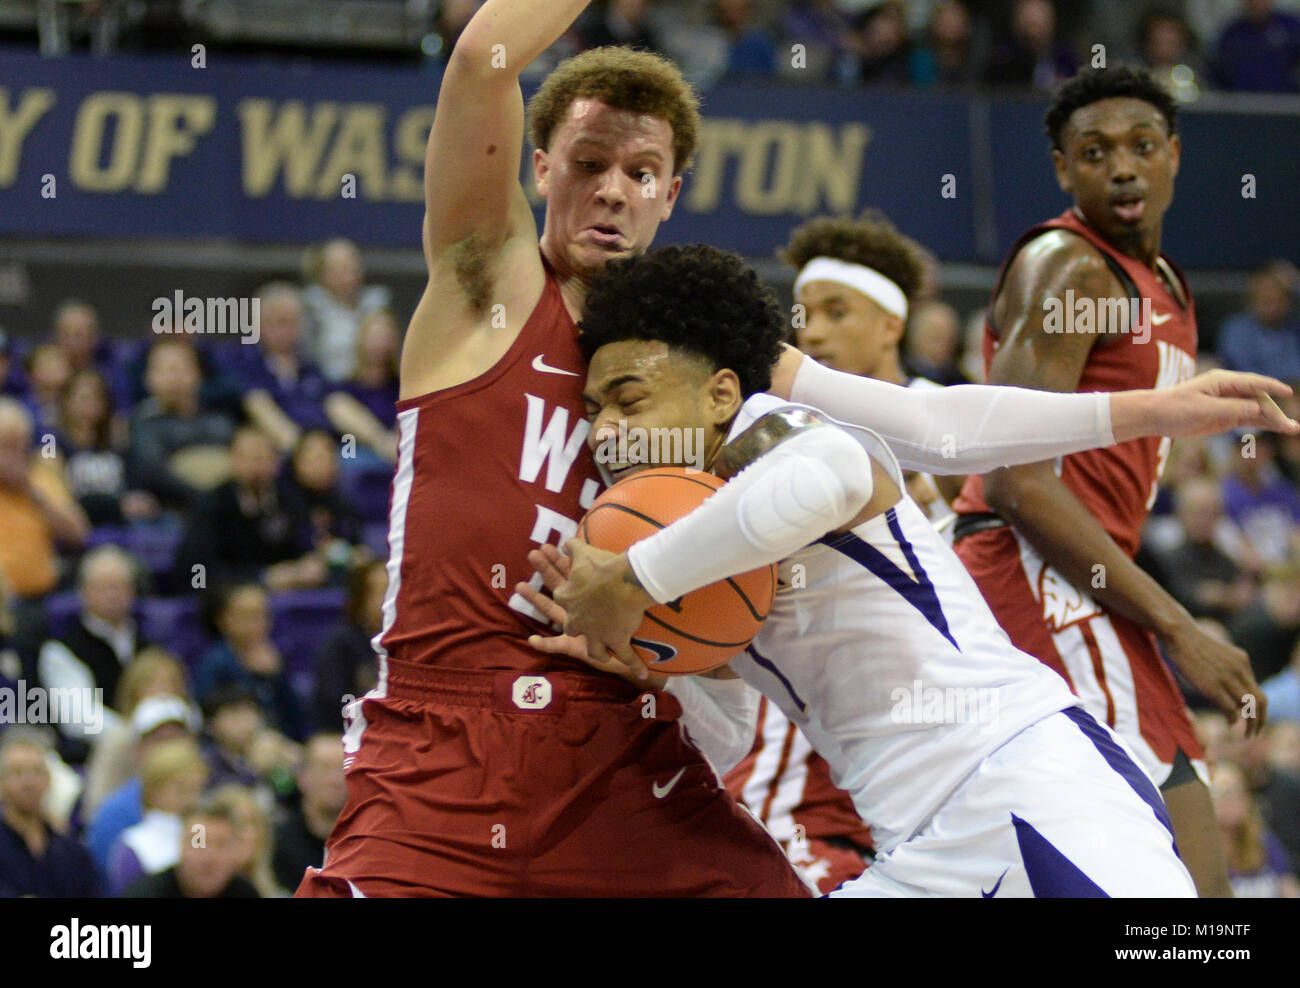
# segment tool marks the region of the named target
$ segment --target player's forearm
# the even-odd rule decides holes
[[[1046,562],[1101,605],[1164,637],[1191,619],[1187,611],[1118,547],[1103,527],[1047,465],[1019,470],[1001,472],[985,477],[985,494],[990,506],[1030,542]]]
[[[872,461],[856,440],[841,430],[825,426],[794,434],[752,463],[694,511],[629,549],[626,559],[642,588],[661,604],[719,580],[774,563],[851,521],[866,505],[874,488]]]
[[[1113,444],[1111,396],[1101,393],[1065,394],[987,385],[964,385],[920,392],[868,378],[835,371],[804,357],[791,385],[791,399],[818,408],[836,419],[876,431],[889,444],[904,468],[940,474],[983,473],[1002,467],[1026,464]],[[1136,429],[1145,410],[1138,400],[1121,404],[1125,432]]]
[[[514,78],[529,64],[563,35],[588,5],[591,0],[487,0],[470,21],[456,43],[455,55],[483,68],[508,73]]]

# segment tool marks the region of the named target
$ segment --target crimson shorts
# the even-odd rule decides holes
[[[1196,737],[1186,704],[1169,669],[1164,665],[1154,635],[1120,615],[1105,610],[1042,559],[1033,547],[1007,525],[977,532],[956,541],[953,548],[971,574],[998,621],[1018,648],[1036,657],[1062,675],[1088,712],[1122,737],[1157,787],[1168,780],[1180,748],[1203,781],[1207,781],[1203,751]]]
[[[296,896],[759,896],[806,897],[812,894],[769,833],[724,790],[710,764],[683,735],[678,701],[666,692],[645,693],[615,678],[566,672],[533,677],[512,672],[441,671],[388,659],[387,683],[362,700],[344,741],[348,800],[327,843],[324,867],[308,869]]]

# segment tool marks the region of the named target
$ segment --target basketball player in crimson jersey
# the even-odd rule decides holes
[[[1207,634],[1179,604],[1132,561],[1169,447],[1169,439],[1147,438],[1113,447],[971,477],[957,502],[956,550],[1015,644],[1063,675],[1091,714],[1117,731],[1135,750],[1168,804],[1179,849],[1203,896],[1231,895],[1199,742],[1174,679],[1161,660],[1157,638],[1174,665],[1233,722],[1252,696],[1257,715],[1246,720],[1246,731],[1259,731],[1266,706],[1244,652]],[[1144,73],[1118,67],[1082,74],[1062,87],[1046,117],[1058,183],[1075,201],[1069,211],[1024,233],[1004,261],[985,330],[984,350],[989,383],[1058,391],[1099,391],[1169,387],[1193,375],[1197,343],[1194,303],[1184,276],[1161,252],[1162,219],[1171,202],[1180,153],[1173,99]],[[1070,325],[1095,302],[1097,318],[1085,326]],[[1122,325],[1099,314],[1123,311]],[[1106,310],[1109,299],[1126,301]]]

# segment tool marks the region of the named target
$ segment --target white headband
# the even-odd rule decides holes
[[[830,281],[843,284],[860,292],[877,303],[886,311],[906,321],[908,310],[906,295],[896,283],[873,269],[862,265],[822,256],[810,260],[802,269],[795,282],[794,290],[796,298],[803,285],[811,281]]]

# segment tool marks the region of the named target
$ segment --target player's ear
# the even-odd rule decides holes
[[[1067,158],[1064,152],[1058,149],[1053,149],[1051,153],[1058,185],[1065,193],[1072,194],[1072,190],[1068,172],[1067,162]]]
[[[541,148],[534,149],[532,162],[534,170],[534,179],[538,193],[542,198],[546,197],[550,170],[548,153]]]
[[[1171,167],[1171,177],[1176,176],[1179,169],[1181,153],[1181,141],[1178,134],[1174,134],[1169,138]]]
[[[677,199],[683,184],[683,176],[679,175],[673,177],[664,196],[664,204],[660,219],[661,222],[667,221],[671,215]]]
[[[720,425],[728,423],[738,412],[744,400],[739,380],[735,372],[726,367],[713,373],[708,383],[708,394],[714,422]]]
[[[902,318],[893,314],[886,315],[885,332],[886,342],[892,345],[896,345],[900,342],[904,332],[905,324]]]

